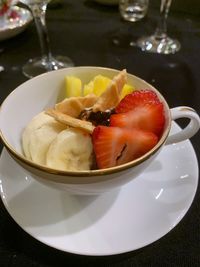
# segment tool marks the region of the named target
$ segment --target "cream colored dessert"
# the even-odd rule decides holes
[[[25,129],[22,136],[22,144],[24,153],[26,157],[36,163],[60,170],[70,170],[74,171],[79,170],[87,170],[91,168],[92,162],[92,154],[93,150],[90,135],[80,130],[68,127],[64,124],[59,122],[52,117],[48,115],[43,112],[41,112],[32,119]]]
[[[71,128],[67,128],[69,129],[64,130],[58,134],[51,144],[46,155],[46,165],[49,167],[61,170],[68,171],[86,170],[90,170],[93,161],[92,158],[93,147],[90,135],[81,131],[77,129]]]
[[[82,96],[66,98],[62,102],[58,103],[52,108],[42,112],[35,116],[26,127],[22,136],[22,145],[25,157],[35,163],[59,170],[68,171],[90,170],[93,163],[93,148],[91,135],[95,127],[90,121],[80,119],[80,115],[82,111],[89,110],[89,112],[105,111],[114,107],[119,103],[122,90],[126,82],[126,71],[123,70],[111,80],[105,91],[98,97],[92,93],[86,96]],[[70,80],[74,82],[74,77]]]
[[[50,145],[52,141],[56,138],[60,131],[64,130],[66,127],[62,124],[55,121],[44,125],[31,133],[30,135],[29,152],[30,150],[31,159],[35,162],[39,164],[45,165],[46,163],[46,154]]]
[[[39,129],[43,126],[50,123],[55,122],[55,119],[50,116],[46,114],[44,113],[46,112],[42,112],[38,114],[37,114],[29,123],[26,127],[22,135],[22,144],[24,153],[27,159],[32,159],[30,149],[30,141],[32,133]]]

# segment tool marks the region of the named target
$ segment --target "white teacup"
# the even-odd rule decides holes
[[[61,171],[49,168],[35,163],[25,158],[22,152],[21,140],[22,132],[30,120],[37,114],[43,110],[53,106],[57,102],[61,99],[64,91],[64,77],[67,75],[73,75],[79,77],[84,83],[88,83],[94,76],[100,74],[111,78],[117,74],[119,70],[97,67],[74,67],[46,73],[29,80],[18,87],[6,98],[1,107],[0,120],[1,138],[6,148],[12,157],[37,180],[49,186],[76,194],[96,194],[108,191],[123,185],[135,178],[151,163],[161,150],[165,144],[169,144],[179,142],[187,139],[193,136],[200,128],[200,118],[192,108],[183,106],[169,109],[168,104],[160,93],[152,86],[143,80],[131,74],[128,74],[128,83],[133,85],[137,89],[149,89],[155,91],[160,99],[163,103],[165,112],[166,120],[165,128],[161,138],[155,147],[143,156],[135,160],[125,164],[107,169],[84,171]],[[179,118],[190,118],[189,124],[174,135],[170,135],[171,121]]]

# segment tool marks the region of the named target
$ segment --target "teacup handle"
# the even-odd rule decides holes
[[[181,107],[172,108],[171,111],[172,120],[175,120],[181,118],[189,118],[190,120],[190,121],[187,126],[183,129],[182,129],[177,133],[169,135],[167,140],[166,143],[166,144],[170,144],[180,142],[190,138],[194,135],[196,134],[200,127],[200,118],[194,109],[191,108],[186,106],[179,106]]]

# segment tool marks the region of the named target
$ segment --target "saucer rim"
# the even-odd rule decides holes
[[[96,253],[76,251],[73,248],[72,250],[61,248],[58,246],[54,246],[45,241],[38,238],[38,236],[33,234],[29,229],[24,229],[27,228],[21,225],[21,224],[17,222],[8,205],[6,199],[2,197],[3,193],[3,187],[1,183],[0,186],[2,190],[0,190],[0,194],[2,202],[6,210],[11,217],[20,228],[30,236],[41,243],[60,251],[70,253],[75,255],[92,256],[110,256],[123,254],[138,250],[146,247],[154,243],[165,236],[169,234],[181,221],[185,216],[190,208],[194,200],[197,191],[199,180],[199,169],[197,156],[194,148],[190,140],[185,140],[184,143],[187,142],[187,146],[189,146],[191,150],[192,155],[195,159],[194,162],[195,170],[194,168],[195,176],[195,183],[193,183],[193,189],[190,195],[191,195],[186,206],[181,214],[181,216],[178,216],[178,219],[171,229],[169,229],[166,233],[166,228],[164,232],[165,233],[159,234],[158,238],[152,238],[154,239],[140,246],[135,247],[137,248],[126,250],[128,249],[117,251],[118,252],[113,251],[113,253],[101,253],[94,252]],[[176,122],[172,122],[175,126],[175,128],[180,128]],[[7,150],[4,147],[1,153],[5,152],[9,154]],[[27,172],[24,168],[24,172],[26,173]],[[16,165],[20,166],[18,163]],[[34,180],[35,182],[34,178],[30,177]],[[14,161],[12,158],[10,159]]]

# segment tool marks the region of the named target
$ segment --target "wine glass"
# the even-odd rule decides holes
[[[45,72],[62,68],[74,66],[74,64],[71,59],[65,56],[52,56],[50,48],[48,33],[46,25],[46,11],[48,3],[52,0],[21,0],[19,1],[27,6],[28,6],[32,13],[36,26],[39,38],[41,50],[41,56],[40,58],[36,58],[30,59],[29,60],[22,68],[23,73],[26,77],[31,78]]]
[[[154,34],[150,36],[145,37],[141,37],[137,42],[137,46],[139,46],[142,50],[143,51],[155,53],[166,54],[172,54],[180,50],[181,46],[178,40],[170,38],[167,34],[167,19],[172,0],[161,0],[160,12],[160,16],[157,27]]]

